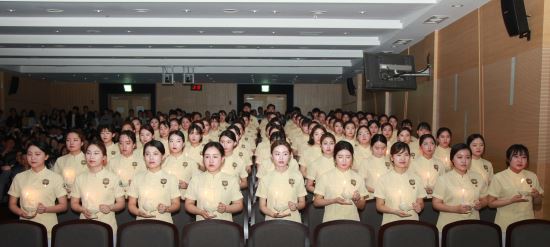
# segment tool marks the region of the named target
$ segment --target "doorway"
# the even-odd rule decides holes
[[[146,94],[109,94],[108,98],[109,104],[109,108],[116,112],[119,112],[124,119],[128,116],[128,110],[133,109],[136,113],[140,111],[145,111],[143,110],[151,109],[151,99],[150,95]]]
[[[271,104],[275,105],[275,109],[286,109],[287,107],[287,95],[285,94],[245,94],[244,97],[244,101],[250,103],[252,108],[257,110],[260,105],[265,111],[267,104]]]

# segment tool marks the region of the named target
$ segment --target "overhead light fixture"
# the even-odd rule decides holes
[[[276,10],[273,10],[272,13],[274,14],[278,14],[280,12]]]
[[[349,32],[345,32],[342,34],[346,35],[349,35]]]
[[[100,9],[96,9],[96,10],[93,11],[97,13],[101,13],[104,11]]]
[[[422,23],[426,24],[438,24],[449,18],[448,16],[440,15],[435,15],[430,17]]]
[[[465,6],[462,4],[454,4],[450,6],[454,8],[459,8]]]
[[[261,92],[267,93],[270,92],[270,86],[268,85],[262,85],[261,88]]]
[[[325,14],[328,12],[325,10],[314,10],[310,12],[315,15],[320,15]]]
[[[13,13],[17,11],[14,9],[7,9],[8,12]]]
[[[52,13],[61,13],[65,11],[62,9],[58,9],[52,8],[50,9],[46,9],[47,12]]]
[[[367,11],[363,10],[359,12],[362,16],[363,15],[367,14]]]
[[[99,33],[102,31],[98,30],[86,30],[87,33]]]
[[[223,12],[226,13],[231,14],[239,12],[239,10],[237,9],[224,9]]]
[[[233,34],[241,34],[245,33],[245,31],[239,30],[235,30],[237,31],[232,31]]]
[[[125,84],[123,85],[124,91],[125,92],[130,92],[134,91],[132,89],[132,85],[130,84]]]
[[[184,48],[187,46],[183,45],[177,45],[173,47],[180,48]]]
[[[183,9],[185,10],[181,10],[186,13],[188,13],[192,11],[189,9]]]
[[[300,31],[299,34],[303,36],[318,36],[320,35],[324,33],[321,31]]]
[[[61,31],[59,30],[55,30],[55,33],[59,33]]]
[[[140,8],[136,8],[138,9],[133,9],[135,12],[140,13],[146,13],[150,11],[150,9]]]
[[[395,41],[392,44],[397,46],[402,45],[406,45],[412,41],[412,39],[399,39]]]
[[[201,30],[197,31],[201,34],[205,33],[205,31]]]
[[[272,34],[275,35],[277,33],[274,31],[272,31]]]
[[[126,46],[122,45],[114,45],[113,48],[123,48]]]
[[[259,11],[255,9],[249,11],[252,12],[254,14],[255,14]]]

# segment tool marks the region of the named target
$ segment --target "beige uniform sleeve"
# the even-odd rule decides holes
[[[314,194],[320,195],[321,196],[325,196],[328,188],[327,187],[328,184],[326,183],[329,181],[326,181],[327,176],[323,175],[316,181],[315,191],[314,189]]]
[[[196,189],[198,186],[198,180],[196,179],[192,179],[190,182],[188,187],[186,191],[185,198],[196,201],[198,198],[196,191]]]
[[[62,177],[60,175],[54,174],[55,175],[52,180],[53,180],[53,184],[55,187],[55,197],[57,198],[68,195],[67,194],[67,192],[63,186],[64,181]]]

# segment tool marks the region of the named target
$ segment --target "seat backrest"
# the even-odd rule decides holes
[[[444,227],[442,233],[442,246],[445,247],[500,247],[502,246],[501,230],[499,226],[495,224],[479,220],[464,220],[451,223]]]
[[[116,216],[117,225],[120,226],[127,223],[136,221],[136,217],[130,213],[127,207],[127,206],[124,209],[116,213],[115,218]],[[128,205],[128,204],[127,200],[125,205]]]
[[[113,231],[110,225],[98,221],[90,220],[74,220],[58,224],[53,227],[52,234],[52,242],[51,246],[56,247],[72,246],[85,247],[113,247]]]
[[[345,246],[348,247],[374,247],[374,236],[373,229],[369,226],[358,221],[342,220],[338,220],[334,221],[326,222],[317,226],[314,233],[314,246],[319,247]]]
[[[546,220],[534,219],[529,220],[525,220],[514,223],[508,226],[506,233],[506,247],[529,247],[546,246],[550,244],[550,221]]]
[[[424,199],[424,207],[422,211],[419,215],[419,219],[420,221],[434,225],[436,225],[439,216],[439,212],[434,209],[432,203],[432,199]]]
[[[157,220],[136,220],[136,221],[127,223],[119,227],[117,234],[117,247],[146,247],[155,246],[178,247],[178,234],[175,225],[165,222]]]
[[[271,220],[255,224],[250,231],[249,238],[247,244],[248,247],[267,247],[274,246],[297,247],[304,247],[308,242],[308,230],[303,224],[285,220]]]
[[[58,223],[62,223],[70,221],[77,220],[80,218],[80,215],[72,210],[71,207],[64,212],[59,213],[57,214],[58,222]]]
[[[250,222],[252,226],[255,224],[260,223],[265,221],[265,216],[261,211],[259,205],[259,201],[258,201],[252,205],[252,209],[251,220]]]
[[[187,225],[183,228],[182,241],[182,247],[202,247],[206,246],[211,247],[240,247],[244,246],[243,229],[237,224],[229,221],[212,219],[210,220],[204,220],[195,222]]]
[[[14,220],[12,221],[6,221],[0,223],[0,245],[3,247],[48,247],[47,232],[45,227],[41,224],[35,222],[24,220]]]
[[[369,225],[374,231],[375,237],[376,238],[380,228],[382,221],[383,215],[377,211],[376,206],[376,200],[368,200],[366,203],[365,207],[363,210],[359,211],[360,217],[360,221],[365,224]]]
[[[495,219],[497,210],[496,208],[485,207],[479,211],[480,219],[481,220],[487,222],[493,223]]]
[[[172,218],[175,225],[178,231],[178,236],[181,236],[183,229],[184,226],[195,221],[195,216],[188,213],[185,209],[184,201],[181,201],[180,206],[180,210],[177,212],[172,214]]]
[[[435,247],[439,247],[439,236],[437,228],[434,225],[423,222],[411,220],[403,220],[399,221],[391,222],[381,226],[378,239],[380,247],[410,246]]]
[[[304,215],[304,224],[309,228],[310,236],[312,236],[315,229],[318,225],[322,223],[323,218],[324,214],[324,207],[322,207],[318,208],[313,205],[313,203],[308,203]]]

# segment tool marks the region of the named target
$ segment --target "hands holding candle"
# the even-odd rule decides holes
[[[31,191],[26,191],[24,194],[22,202],[21,201],[22,208],[25,213],[22,217],[27,219],[31,219],[35,217],[37,213],[38,201],[37,203],[36,199]]]

